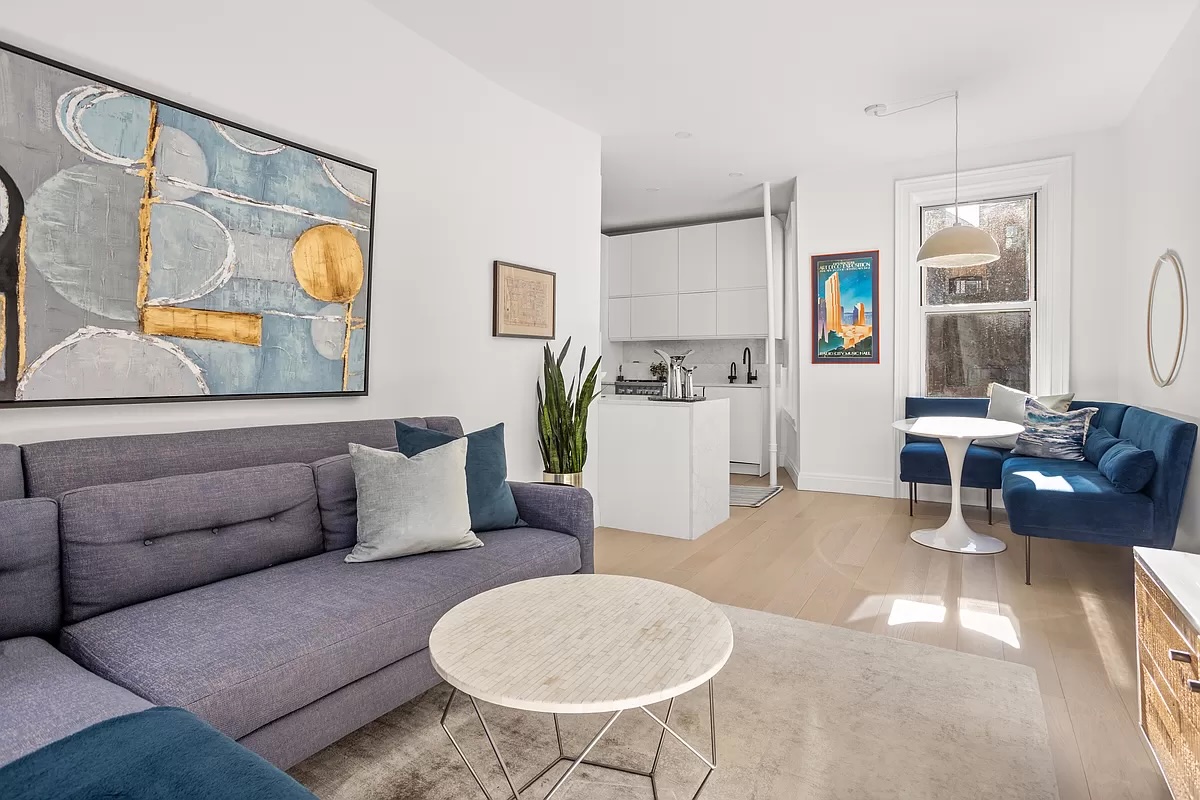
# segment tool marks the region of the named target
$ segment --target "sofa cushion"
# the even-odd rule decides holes
[[[87,671],[40,638],[27,637],[0,641],[0,765],[10,762],[47,744],[105,719],[150,708],[151,704],[142,698]]]
[[[452,439],[448,443],[410,458],[402,453],[377,450],[353,443],[349,444],[358,497],[358,542],[344,560],[357,563],[383,560],[431,552],[477,548],[484,546],[471,529],[466,480],[467,444],[466,439]]]
[[[1150,481],[1157,467],[1156,457],[1152,451],[1139,449],[1131,443],[1121,440],[1111,446],[1097,464],[1100,473],[1111,482],[1118,491],[1125,493],[1140,492]]]
[[[1087,408],[1062,413],[1048,407],[1035,398],[1030,397],[1025,400],[1025,430],[1018,435],[1012,454],[1062,460],[1084,461],[1084,444],[1095,409]]]
[[[901,480],[905,482],[950,485],[949,467],[944,450],[940,442],[926,440],[910,442],[904,446],[901,452]],[[962,478],[964,487],[994,489],[1001,487],[1001,467],[1007,455],[1006,451],[987,446],[971,445],[966,456]]]
[[[577,572],[581,564],[578,540],[570,535],[532,528],[481,534],[486,547],[357,564],[344,564],[345,550],[334,551],[97,616],[64,629],[61,646],[84,666],[157,703],[189,709],[231,737],[241,737],[332,692],[426,647],[431,627],[452,605],[487,589],[524,579]]]
[[[1131,406],[1124,416],[1119,436],[1141,449],[1154,451],[1157,463],[1157,468],[1145,490],[1155,506],[1155,547],[1172,547],[1184,502],[1184,498],[1197,441],[1197,424]]]
[[[1096,413],[1092,418],[1090,423],[1093,429],[1102,428],[1114,435],[1119,435],[1124,417],[1130,407],[1124,404],[1111,402],[1101,401],[1073,400],[1069,409],[1073,411],[1083,408],[1096,408]]]
[[[1105,453],[1120,441],[1107,430],[1093,425],[1085,441],[1084,448],[1084,457],[1090,462],[1098,466]]]
[[[1120,493],[1089,461],[1071,461],[1018,456],[1007,459],[1003,468],[1003,497],[1012,530],[1017,533],[1102,541],[1108,540],[1130,543],[1149,540],[1153,532],[1154,508],[1150,498],[1140,493],[1130,494]]]
[[[320,460],[310,465],[313,470],[326,551],[353,547],[357,540],[357,491],[351,458],[348,453]],[[384,450],[395,451],[395,446]]]
[[[201,473],[285,463],[308,463],[346,452],[349,440],[382,448],[396,445],[393,420],[359,420],[355,421],[206,430],[188,432],[48,441],[22,446],[27,492],[30,496],[57,497],[67,491],[81,487],[149,480],[169,476]],[[447,418],[429,418],[428,424],[440,423]]]
[[[59,499],[66,621],[75,622],[114,609],[319,553],[323,544],[312,471],[307,464],[281,464],[193,475],[182,475],[141,482],[87,487],[68,492]]]
[[[16,499],[25,497],[25,491],[22,460],[20,448],[12,444],[0,444],[0,500]]]
[[[56,636],[61,623],[61,585],[60,580],[58,507],[56,501],[45,499],[19,499],[0,502],[0,640],[22,636]]]
[[[523,526],[507,478],[507,464],[503,422],[491,427],[466,434],[467,446],[466,478],[472,529],[475,533]],[[453,441],[456,437],[437,431],[410,426],[402,421],[397,421],[396,427],[398,450],[409,458]]]

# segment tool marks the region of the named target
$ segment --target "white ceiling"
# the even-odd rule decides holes
[[[889,119],[868,118],[861,110],[870,103],[903,101],[957,88],[961,93],[962,147],[971,149],[1109,127],[1123,119],[1198,3],[1191,0],[687,0],[371,0],[399,21],[517,94],[603,135],[603,229],[737,213],[761,206],[761,181],[781,182],[809,170],[831,165],[883,163],[947,154],[952,148],[952,103],[945,102]],[[678,130],[694,134],[689,140],[674,137]]]

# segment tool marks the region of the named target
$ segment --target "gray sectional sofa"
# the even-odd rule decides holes
[[[593,571],[592,502],[586,490],[538,484],[511,484],[525,527],[479,534],[486,547],[359,564],[342,562],[355,537],[354,485],[346,448],[350,441],[384,449],[397,446],[392,419],[47,442],[0,450],[0,765],[102,719],[162,704],[185,708],[284,769],[439,683],[427,657],[428,634],[442,613],[469,596],[503,584],[541,576]],[[406,418],[407,423],[462,434],[456,418]]]

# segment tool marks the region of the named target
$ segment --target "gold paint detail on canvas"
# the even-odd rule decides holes
[[[152,204],[157,201],[155,197],[156,187],[154,156],[158,141],[160,128],[158,121],[158,102],[151,102],[149,106],[149,119],[146,148],[143,159],[143,169],[139,172],[145,179],[145,186],[139,209],[139,274],[136,303],[143,329],[146,333],[145,306],[148,295],[152,253],[150,229]]]
[[[22,216],[19,229],[17,257],[18,273],[16,297],[17,303],[18,353],[18,362],[16,375],[18,379],[24,375],[26,364],[26,322],[25,291],[27,272],[26,256],[27,224],[27,218]]]
[[[306,230],[297,239],[293,247],[292,264],[299,285],[313,298],[330,303],[349,303],[357,296],[363,284],[365,271],[362,251],[355,236],[345,228],[334,224],[323,224]]]
[[[345,326],[345,331],[342,354],[343,366],[342,391],[348,391],[349,387],[350,370],[349,359],[350,355],[351,336],[353,328],[352,323],[352,302],[346,303]]]
[[[228,342],[260,347],[262,340],[262,317],[258,314],[204,310],[170,306],[147,306],[142,309],[142,331],[148,334]]]

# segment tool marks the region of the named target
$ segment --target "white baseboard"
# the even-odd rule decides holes
[[[783,467],[794,483],[798,485],[799,475],[798,469],[789,457],[785,457]]]
[[[789,463],[789,471],[799,490],[886,497],[894,497],[894,484],[890,478],[873,478],[860,476],[810,473],[797,473]]]

